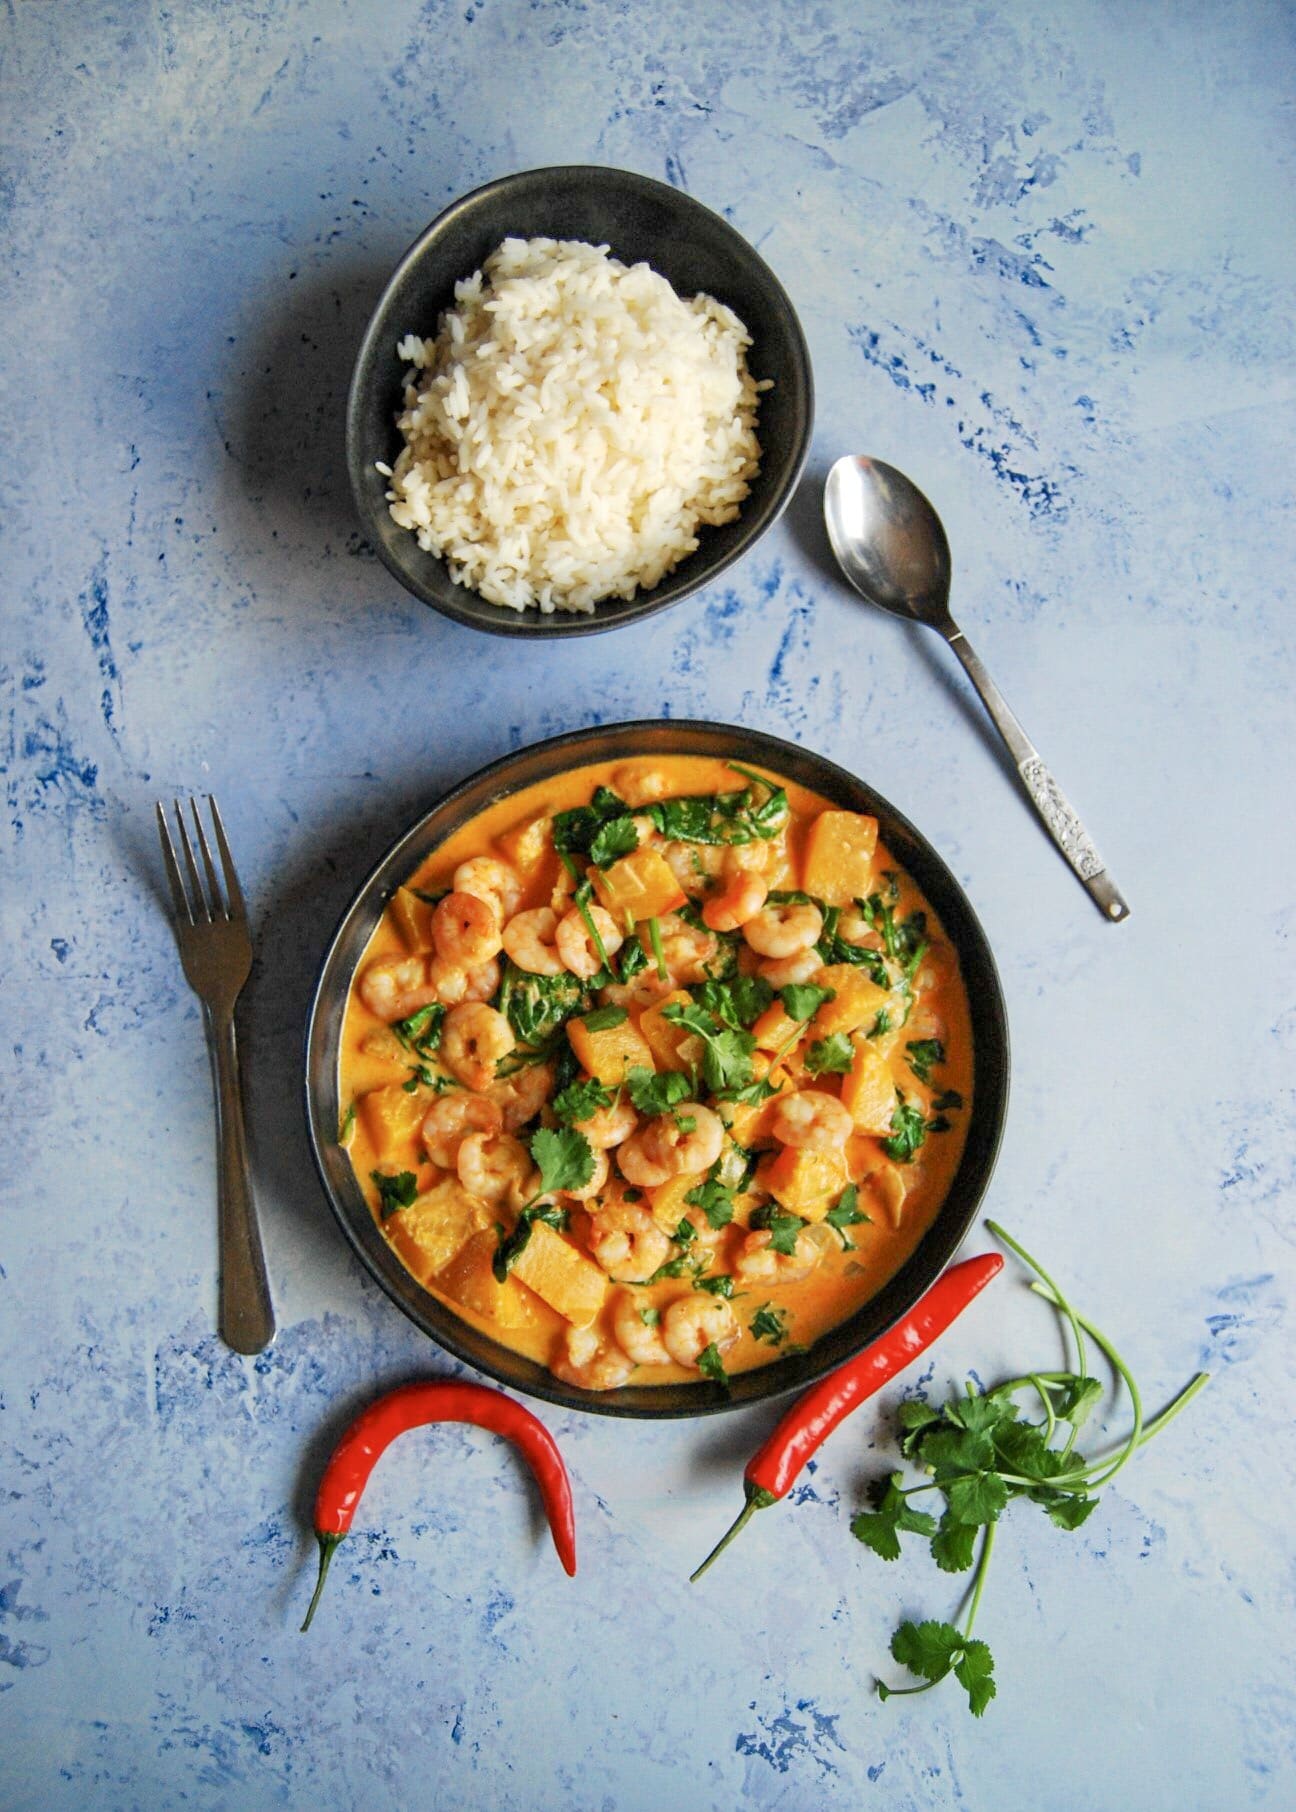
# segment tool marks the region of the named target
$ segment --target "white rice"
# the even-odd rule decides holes
[[[697,546],[699,525],[720,525],[736,517],[761,459],[755,427],[759,386],[746,369],[749,334],[733,312],[706,294],[684,300],[647,263],[626,267],[601,248],[576,241],[506,239],[479,271],[455,286],[456,307],[442,315],[435,340],[407,334],[396,350],[410,364],[399,426],[406,444],[389,476],[391,516],[429,551],[444,557],[454,580],[504,608],[591,613],[597,601],[650,589]]]

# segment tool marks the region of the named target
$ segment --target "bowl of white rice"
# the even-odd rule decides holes
[[[813,418],[813,385],[805,340],[788,297],[768,266],[729,223],[679,190],[632,172],[571,165],[527,172],[491,183],[451,205],[414,241],[381,296],[360,348],[348,403],[347,446],[351,482],[367,536],[396,578],[424,602],[460,622],[505,635],[587,634],[637,620],[707,585],[748,551],[788,503],[804,465]]]

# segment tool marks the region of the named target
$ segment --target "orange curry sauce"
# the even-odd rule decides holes
[[[795,785],[706,758],[685,756],[585,766],[506,797],[455,832],[394,895],[353,978],[340,1051],[341,1138],[382,1232],[418,1282],[474,1326],[586,1388],[662,1383],[756,1367],[813,1342],[874,1294],[912,1252],[940,1206],[961,1159],[974,1084],[969,1011],[956,957],[927,901],[876,840],[876,824]],[[522,913],[572,914],[576,883],[588,876],[617,977],[636,943],[646,959],[627,982],[585,992],[577,1013],[548,1033],[541,1063],[524,1042],[528,977],[509,958],[561,967],[548,918],[504,928]],[[593,1078],[609,1104],[586,1128],[614,1145],[594,1152],[595,1173],[583,1190],[541,1197],[532,1158],[537,1130],[564,1130],[552,1096]],[[502,898],[469,872],[498,929],[454,944],[438,954],[435,896],[470,891],[455,872],[478,856],[506,864],[511,880]],[[554,845],[553,816],[588,804],[601,785],[625,802],[605,845],[561,859]],[[746,792],[745,806],[711,824],[747,840],[728,845],[682,839],[664,801]],[[661,1077],[672,1069],[688,1079],[687,1098],[660,1115],[635,1113],[630,1096]],[[714,1029],[722,1068],[705,1081],[708,1040],[671,1015],[671,1003]],[[529,1203],[545,1212],[531,1223],[501,1280],[499,1253]],[[566,935],[587,966],[600,963],[582,914]],[[581,992],[567,971],[530,989]],[[737,925],[768,892],[814,898],[767,903]],[[801,945],[789,956],[765,954],[753,945]],[[723,1124],[720,1156],[711,1161],[713,1118]],[[624,849],[632,813],[639,847]],[[505,1015],[484,1021],[482,1002]]]

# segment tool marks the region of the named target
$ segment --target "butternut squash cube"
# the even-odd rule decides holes
[[[654,848],[640,847],[610,865],[606,870],[593,872],[593,885],[600,902],[621,927],[629,919],[635,922],[664,915],[685,903],[686,896],[663,856]]]
[[[498,1247],[498,1239],[493,1229],[485,1229],[474,1234],[435,1278],[435,1288],[454,1301],[502,1327],[516,1329],[534,1324],[542,1312],[533,1294],[510,1275],[501,1284],[494,1274],[493,1263]]]
[[[529,880],[540,867],[552,847],[552,814],[546,813],[526,818],[496,838],[496,846],[524,880]]]
[[[568,1039],[575,1054],[587,1074],[606,1086],[614,1087],[620,1084],[629,1068],[639,1066],[655,1069],[653,1051],[629,1018],[617,1025],[591,1030],[583,1019],[577,1018],[567,1022]]]
[[[601,1269],[543,1221],[535,1221],[529,1239],[512,1268],[517,1278],[573,1325],[584,1327],[592,1322],[603,1305],[608,1280]]]
[[[426,1286],[453,1260],[474,1234],[490,1225],[491,1213],[482,1201],[465,1190],[457,1178],[447,1177],[404,1209],[399,1210],[384,1223],[384,1233],[414,1276]]]
[[[758,1184],[775,1197],[783,1207],[812,1223],[823,1220],[850,1180],[844,1154],[839,1151],[820,1152],[789,1146],[783,1148],[775,1159],[762,1165],[758,1178]]]
[[[639,1032],[650,1046],[656,1069],[685,1071],[700,1065],[703,1049],[702,1040],[679,1025],[666,1020],[663,1009],[669,1005],[691,1005],[691,998],[686,991],[677,989],[643,1012],[639,1018]]]
[[[780,1001],[776,1000],[757,1018],[751,1029],[759,1048],[769,1052],[775,1052],[791,1044],[803,1027],[803,1023],[792,1018]]]
[[[428,1107],[427,1098],[419,1091],[407,1093],[402,1084],[394,1083],[368,1091],[361,1099],[359,1109],[377,1156],[383,1161],[393,1154],[407,1156],[417,1139],[420,1127]]]
[[[851,1070],[842,1078],[841,1099],[851,1114],[857,1128],[864,1132],[880,1136],[889,1135],[896,1102],[895,1083],[889,1064],[869,1043],[859,1042],[856,1046]]]
[[[679,1224],[691,1211],[684,1198],[706,1180],[706,1171],[678,1175],[670,1179],[666,1183],[648,1190],[647,1194],[653,1217],[664,1232],[673,1237]]]
[[[413,954],[434,949],[432,926],[433,907],[407,887],[398,887],[389,902],[389,911],[408,950]]]
[[[803,869],[803,888],[831,905],[843,906],[870,891],[878,831],[878,821],[871,816],[838,810],[825,810],[813,821],[806,840]]]
[[[811,1023],[810,1034],[813,1039],[823,1039],[835,1033],[849,1033],[861,1028],[871,1029],[878,1013],[891,1000],[888,992],[870,979],[860,968],[848,963],[824,966],[815,973],[813,980],[817,986],[833,989],[834,998],[821,1004]]]

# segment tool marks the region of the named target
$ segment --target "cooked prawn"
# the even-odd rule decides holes
[[[622,1006],[629,1010],[639,1012],[658,1003],[665,995],[672,991],[673,984],[669,976],[661,978],[654,968],[642,972],[627,983],[609,983],[599,991],[598,997],[601,1004]]]
[[[611,777],[613,788],[628,805],[637,807],[660,800],[670,793],[670,780],[661,770],[639,764],[624,764],[616,769]]]
[[[496,1134],[502,1125],[499,1106],[487,1098],[464,1091],[456,1090],[440,1096],[433,1102],[423,1120],[420,1131],[423,1144],[430,1160],[444,1169],[455,1169],[460,1145],[472,1134]]]
[[[503,927],[502,940],[504,950],[517,966],[531,974],[551,976],[563,973],[564,963],[555,945],[555,934],[558,921],[556,913],[550,908],[542,907],[515,914]]]
[[[647,1209],[621,1201],[611,1201],[592,1214],[587,1244],[594,1261],[616,1282],[643,1283],[671,1257],[672,1242]]]
[[[435,1003],[439,997],[437,985],[429,978],[428,960],[422,955],[378,959],[368,966],[360,978],[358,991],[365,1006],[380,1018],[389,1022],[405,1018],[427,1005]]]
[[[702,917],[707,927],[720,932],[729,932],[739,929],[755,916],[765,905],[768,889],[763,879],[754,872],[739,869],[732,873],[721,891],[708,899],[702,907]]]
[[[670,840],[662,843],[660,852],[683,891],[691,897],[698,897],[705,893],[722,871],[724,852],[718,846],[702,845],[691,842]]]
[[[670,1113],[661,1115],[648,1122],[639,1137],[642,1154],[648,1164],[668,1167],[668,1176],[692,1172],[704,1172],[719,1158],[724,1144],[725,1132],[723,1123],[713,1110],[693,1101],[681,1101]]]
[[[612,1390],[627,1381],[634,1368],[634,1363],[620,1348],[604,1340],[593,1328],[571,1328],[565,1330],[557,1355],[551,1360],[549,1370],[560,1380],[591,1391]]]
[[[663,959],[674,986],[687,985],[707,979],[707,966],[715,960],[719,947],[717,938],[706,931],[698,928],[672,913],[662,917],[659,922]]]
[[[505,1206],[516,1211],[535,1194],[538,1176],[527,1149],[518,1139],[502,1131],[486,1130],[469,1133],[460,1143],[454,1160],[457,1174],[465,1189],[492,1207]],[[484,1101],[484,1097],[464,1096],[466,1100]],[[487,1101],[487,1105],[498,1110],[495,1103]]]
[[[743,926],[743,936],[750,946],[763,956],[778,959],[790,957],[809,948],[817,941],[822,930],[823,918],[819,908],[810,902],[781,901],[768,903]]]
[[[496,1065],[515,1048],[515,1038],[507,1019],[496,1010],[480,1002],[468,1002],[451,1008],[446,1014],[439,1051],[440,1060],[465,1085],[478,1091],[488,1089],[496,1078]]]
[[[587,1118],[572,1122],[596,1151],[610,1149],[623,1143],[638,1127],[638,1115],[630,1101],[619,1094],[608,1106],[597,1110]]]
[[[665,1161],[645,1148],[643,1129],[625,1140],[617,1149],[617,1165],[626,1182],[638,1188],[652,1188],[667,1183],[675,1173],[669,1158]]]
[[[818,951],[812,946],[785,958],[760,960],[756,972],[765,979],[777,990],[792,984],[802,984],[808,982],[822,965]]]
[[[840,1100],[820,1090],[808,1090],[783,1094],[773,1105],[768,1123],[770,1134],[784,1145],[814,1151],[827,1151],[844,1148],[855,1129],[853,1116]]]
[[[823,1248],[808,1229],[797,1235],[793,1254],[776,1252],[771,1245],[772,1235],[768,1230],[753,1230],[744,1235],[733,1265],[734,1275],[744,1282],[783,1283],[798,1282],[809,1276],[822,1260]]]
[[[857,947],[883,948],[883,940],[874,927],[872,921],[859,906],[851,904],[842,909],[836,925],[836,934],[842,941]]]
[[[454,871],[452,880],[455,891],[474,895],[491,907],[501,925],[516,912],[523,895],[523,885],[515,870],[506,862],[489,856],[477,856],[464,861]]]
[[[660,1330],[662,1343],[671,1359],[683,1366],[696,1368],[703,1351],[712,1346],[722,1353],[738,1339],[740,1331],[733,1309],[725,1299],[701,1293],[694,1292],[675,1299],[662,1312]]]
[[[637,1365],[664,1365],[670,1363],[670,1356],[662,1341],[658,1328],[659,1316],[657,1310],[649,1306],[643,1297],[630,1288],[614,1292],[611,1303],[610,1318],[614,1338],[624,1353]]]
[[[580,979],[591,979],[603,966],[603,960],[580,907],[572,907],[558,923],[553,937],[557,952],[566,968]],[[620,949],[624,941],[624,935],[608,912],[600,906],[590,905],[584,909],[602,942],[603,950],[609,958]]]
[[[490,1000],[498,990],[500,982],[500,967],[497,960],[491,959],[481,964],[465,967],[436,956],[429,963],[429,978],[436,986],[438,999],[447,1006],[471,1002]]]
[[[464,968],[484,963],[496,956],[502,945],[500,921],[490,905],[471,892],[453,891],[442,898],[433,911],[432,929],[438,957]]]
[[[514,1134],[538,1115],[553,1091],[554,1073],[552,1065],[545,1063],[533,1063],[521,1068],[513,1075],[493,1083],[489,1091],[490,1098],[501,1107],[504,1130]]]

